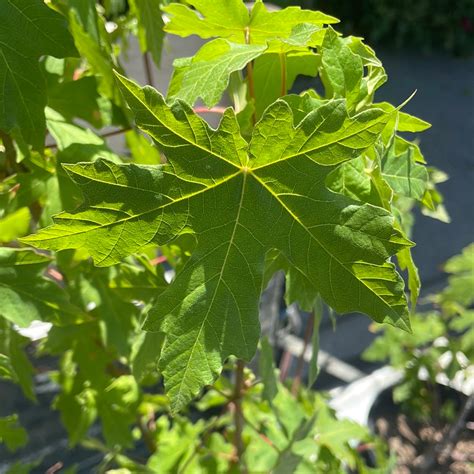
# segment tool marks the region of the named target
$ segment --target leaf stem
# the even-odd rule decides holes
[[[253,72],[253,61],[248,62],[246,67],[247,71],[247,76],[249,96],[252,100],[253,98],[254,106],[256,101],[255,92]],[[246,26],[245,31],[245,40],[246,44],[250,44],[251,39],[250,36],[250,28]],[[257,121],[256,117],[255,106],[252,115],[252,120],[254,126]]]
[[[287,67],[286,54],[284,53],[280,53],[279,55],[280,59],[281,73],[281,90],[280,95],[284,97],[287,93]]]
[[[196,113],[209,113],[222,114],[225,112],[226,108],[224,107],[214,107],[210,108],[199,106],[197,107],[196,107],[192,110]]]
[[[154,81],[152,65],[150,59],[150,54],[146,51],[143,55],[143,60],[146,78],[147,84],[153,87],[154,87]]]

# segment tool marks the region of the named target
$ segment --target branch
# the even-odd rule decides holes
[[[143,53],[143,59],[146,78],[147,84],[153,87],[154,87],[154,83],[153,70],[152,65],[150,60],[150,56],[148,52]]]
[[[225,112],[226,108],[224,107],[214,107],[210,108],[199,106],[197,107],[196,107],[192,110],[196,113],[209,113],[222,114]]]

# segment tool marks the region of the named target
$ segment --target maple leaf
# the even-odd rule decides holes
[[[268,11],[262,0],[257,0],[250,12],[242,0],[185,0],[184,4],[172,3],[162,9],[170,16],[170,20],[165,27],[166,32],[185,37],[192,35],[197,35],[203,38],[221,37],[237,43],[264,44],[271,38],[289,38],[294,27],[301,24],[318,25],[336,23],[340,20],[318,11],[303,10],[299,7],[290,7],[277,11]]]
[[[72,38],[67,29],[67,22],[63,17],[46,6],[42,0],[0,0],[0,82],[3,86],[0,92],[0,128],[7,133],[15,132],[20,133],[25,140],[37,149],[41,149],[44,143],[45,127],[44,109],[47,101],[46,92],[46,84],[38,64],[39,56],[48,55],[60,58],[77,55]]]
[[[193,232],[198,241],[191,257],[148,314],[144,329],[165,333],[165,339],[159,363],[174,411],[181,408],[220,372],[223,360],[232,354],[249,361],[254,354],[259,337],[258,309],[267,252],[275,248],[318,290],[325,301],[340,313],[360,311],[380,322],[387,322],[408,329],[409,325],[403,282],[388,258],[411,244],[393,225],[393,216],[382,208],[357,202],[327,189],[325,178],[340,163],[355,158],[374,143],[391,115],[375,107],[349,117],[343,99],[324,101],[296,124],[288,102],[279,100],[269,107],[255,128],[249,143],[242,138],[232,109],[226,111],[217,130],[213,130],[184,103],[179,101],[168,105],[157,91],[149,87],[141,87],[119,75],[122,90],[140,129],[152,136],[168,160],[168,164],[159,166],[122,165],[103,160],[66,166],[67,171],[84,193],[85,205],[73,213],[62,213],[55,217],[55,224],[23,240],[31,245],[49,249],[86,248],[98,265],[110,265],[150,243],[164,244],[182,233]]]

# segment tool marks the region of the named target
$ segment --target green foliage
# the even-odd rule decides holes
[[[342,37],[328,25],[338,22],[331,16],[294,7],[272,12],[260,0],[249,10],[241,0],[169,2],[134,0],[126,12],[122,3],[68,0],[0,0],[0,52],[9,66],[1,69],[6,86],[0,101],[0,243],[0,377],[19,384],[28,397],[35,399],[33,379],[40,355],[54,358],[59,366],[47,374],[60,388],[54,401],[72,446],[82,444],[103,454],[103,472],[241,472],[244,466],[265,472],[343,472],[346,467],[369,473],[352,440],[378,444],[363,427],[337,419],[321,396],[302,389],[293,394],[279,381],[273,365],[273,349],[265,339],[261,343],[260,382],[248,371],[232,386],[228,374],[235,366],[233,357],[251,361],[260,341],[259,299],[273,273],[283,269],[287,279],[286,301],[314,311],[313,358],[310,369],[310,384],[317,376],[318,327],[324,302],[340,313],[359,311],[378,321],[410,331],[409,309],[403,280],[394,264],[407,271],[412,307],[416,304],[420,282],[411,254],[409,211],[416,205],[426,212],[443,217],[442,198],[435,188],[440,175],[428,169],[418,146],[397,133],[421,133],[430,124],[402,112],[400,107],[375,101],[375,93],[387,78],[380,60],[360,38]],[[164,36],[160,5],[170,18],[163,28],[167,33],[211,39],[191,58],[178,58],[166,98],[152,87],[141,87],[124,76],[120,60],[134,34],[142,50],[159,65]],[[199,99],[212,108],[228,93],[232,103],[214,129],[193,108]],[[48,336],[31,346],[16,330],[38,320],[52,324]],[[10,447],[19,446],[23,433],[11,414],[0,437]],[[297,95],[288,93],[300,75],[311,76],[324,87]],[[115,152],[107,142],[110,124],[119,127],[113,134],[126,133],[126,151]],[[147,445],[150,458],[139,464],[130,453],[140,443]],[[189,405],[201,414],[193,422],[189,416]],[[102,428],[100,440],[91,429],[96,423]],[[393,332],[406,340],[417,336]],[[386,461],[380,446],[380,467]],[[240,431],[236,416],[244,416]]]
[[[451,258],[445,266],[445,270],[451,274],[444,289],[429,298],[435,306],[433,310],[415,314],[411,316],[413,334],[401,337],[401,333],[387,328],[363,354],[368,361],[388,360],[392,366],[404,371],[404,377],[400,385],[394,390],[394,397],[414,416],[428,418],[437,416],[436,393],[434,388],[440,375],[451,382],[455,379],[468,381],[472,370],[470,363],[474,357],[474,312],[470,308],[474,301],[472,289],[474,284],[474,243],[463,250],[462,254]]]
[[[46,105],[46,88],[38,63],[39,56],[46,55],[62,58],[78,55],[67,27],[67,23],[63,17],[49,9],[41,0],[0,0],[0,22],[2,26],[0,33],[0,81],[3,85],[0,95],[0,129],[7,133],[14,133],[38,149],[42,149],[45,131],[44,109]]]
[[[5,418],[0,418],[0,442],[4,442],[9,450],[13,451],[23,446],[27,443],[27,434],[25,430],[18,423],[18,417],[15,415],[4,417]]]

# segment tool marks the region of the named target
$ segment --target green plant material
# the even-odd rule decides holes
[[[10,451],[15,451],[19,448],[23,446],[27,443],[28,437],[27,433],[24,428],[19,425],[18,419],[18,415],[11,415],[11,416],[0,418],[0,442],[5,443],[7,447]]]
[[[147,376],[157,374],[159,356],[164,340],[164,334],[160,333],[151,333],[141,332],[134,343],[131,356],[131,364],[132,372],[138,383],[142,382]]]
[[[313,325],[313,332],[311,341],[312,355],[309,365],[308,381],[307,383],[309,388],[313,386],[319,374],[318,359],[319,347],[320,349],[319,330],[320,325],[323,315],[323,304],[321,299],[318,295],[314,304],[313,312],[311,316],[314,320]]]
[[[259,372],[261,375],[263,382],[263,387],[262,398],[270,403],[278,392],[277,381],[275,373],[273,350],[267,338],[262,338],[261,343],[261,347],[259,359]]]
[[[324,38],[321,53],[321,76],[325,87],[327,98],[337,98],[346,97],[349,108],[353,107],[358,101],[361,93],[361,84],[363,76],[363,65],[361,57],[353,53],[344,40],[338,36],[332,28],[328,28]]]
[[[411,309],[412,312],[415,311],[420,291],[421,285],[421,281],[418,269],[413,259],[412,253],[410,249],[402,249],[397,255],[397,259],[401,270],[406,270],[408,273],[408,286],[410,291]]]
[[[24,394],[31,400],[35,400],[35,396],[33,384],[33,378],[34,370],[24,350],[29,341],[14,330],[10,322],[2,318],[0,321],[0,378],[12,381],[19,384],[22,389]]]
[[[35,320],[51,321],[57,324],[64,324],[79,319],[83,316],[78,308],[74,307],[68,300],[66,294],[52,280],[45,278],[43,274],[51,260],[50,258],[27,249],[0,248],[0,299],[2,303],[0,315],[21,327],[25,327]]]
[[[121,101],[121,97],[116,87],[114,78],[113,69],[117,67],[109,51],[101,46],[101,43],[96,41],[86,30],[79,18],[76,10],[69,11],[69,23],[76,47],[80,53],[87,61],[92,73],[96,76],[99,83],[98,89],[101,94],[120,106]]]
[[[313,76],[317,75],[320,62],[320,57],[314,53],[309,51],[297,52],[282,57],[280,54],[271,53],[262,55],[255,60],[254,68],[255,90],[255,94],[259,99],[256,105],[257,116],[260,117],[268,106],[280,97],[282,92],[282,80],[286,81],[285,93],[292,87],[298,75]],[[282,61],[285,61],[285,76],[283,80],[281,69],[282,67]]]
[[[336,418],[325,399],[301,386],[294,395],[278,382],[271,346],[262,340],[259,375],[245,368],[243,384],[234,385],[235,358],[251,360],[259,344],[259,300],[263,289],[277,270],[286,274],[285,301],[315,313],[309,383],[317,376],[318,329],[324,302],[333,321],[335,312],[364,312],[374,320],[410,329],[404,284],[392,261],[407,271],[413,309],[420,282],[410,252],[414,205],[445,219],[442,198],[435,186],[444,176],[426,165],[420,148],[397,133],[419,133],[430,125],[387,103],[374,103],[374,93],[387,79],[382,63],[361,38],[340,36],[326,25],[338,21],[331,16],[294,7],[272,12],[259,0],[250,9],[240,0],[132,1],[128,10],[125,0],[50,0],[0,1],[0,19],[17,6],[35,4],[26,14],[41,11],[58,19],[46,32],[59,28],[68,38],[55,54],[50,47],[38,52],[42,42],[20,23],[22,39],[8,17],[0,25],[0,52],[30,48],[36,52],[15,58],[16,63],[29,60],[28,85],[39,83],[47,96],[41,104],[42,127],[33,129],[43,144],[46,126],[49,134],[44,152],[34,151],[21,122],[2,132],[0,155],[0,287],[0,377],[19,384],[27,396],[34,399],[33,368],[39,366],[60,389],[51,407],[58,410],[70,444],[96,450],[102,458],[97,471],[124,473],[183,472],[342,472],[347,469],[371,472],[353,443],[370,443],[376,453],[378,470],[390,472],[384,447],[362,427]],[[159,63],[163,36],[160,6],[164,6],[169,20],[167,32],[211,38],[192,58],[177,59],[167,101],[151,87],[143,88],[113,72],[138,38],[141,50]],[[455,299],[466,294],[466,271],[455,272],[457,290],[434,302],[444,313],[441,327],[434,316],[427,330],[415,315],[415,330],[426,332],[425,346],[447,325],[463,336],[449,350],[470,357],[473,349],[472,315]],[[53,323],[46,337],[32,344],[16,332],[16,325],[25,326],[37,318]],[[232,105],[225,111],[215,106],[210,113],[223,115],[213,129],[192,108],[199,99],[213,107],[227,92]],[[323,90],[286,95],[301,74],[322,80]],[[107,146],[106,137],[124,133],[126,150],[120,156]],[[444,350],[437,347],[412,365],[434,365]],[[398,345],[420,343],[418,336],[393,331]],[[410,383],[396,393],[406,401],[420,384]],[[19,241],[51,252],[40,254],[17,248]],[[447,368],[450,377],[465,361],[455,356]],[[67,47],[75,54],[73,40],[81,58],[61,58]],[[145,445],[149,452],[133,460],[131,453]],[[83,121],[97,129],[113,124],[120,128],[91,131]],[[202,390],[203,396],[186,411],[186,406]],[[27,226],[36,233],[21,239]],[[399,352],[400,364],[412,351]]]
[[[29,231],[31,216],[29,209],[25,207],[23,207],[1,219],[0,220],[0,243],[4,244],[15,240],[19,237],[25,236]]]
[[[164,35],[163,27],[164,25],[162,17],[161,4],[165,2],[159,0],[131,0],[131,8],[137,19],[138,29],[138,36],[142,53],[149,52],[151,54],[156,66],[160,66],[161,55]]]
[[[229,84],[230,76],[233,72],[243,69],[247,64],[265,51],[266,45],[248,45],[231,43],[224,39],[217,39],[205,44],[193,58],[180,58],[174,62],[175,70],[168,93],[170,99],[178,98],[193,105],[200,97],[209,108],[216,105]]]
[[[474,282],[473,244],[463,250],[462,254],[453,257],[446,263],[446,269],[452,273],[445,288],[429,298],[436,304],[436,309],[428,312],[413,314],[411,318],[413,333],[404,337],[390,328],[386,328],[382,336],[378,337],[362,356],[366,359],[373,361],[388,360],[392,366],[404,371],[404,376],[400,384],[394,391],[394,398],[414,417],[424,419],[434,419],[449,412],[448,407],[439,407],[435,391],[438,377],[441,375],[451,381],[469,377],[470,363],[474,354],[474,330],[472,325],[474,312],[468,308],[473,302],[472,290]],[[421,372],[426,375],[420,377]]]
[[[343,101],[331,101],[310,114],[294,129],[292,112],[286,103],[278,102],[268,110],[254,132],[247,156],[247,144],[240,136],[233,113],[226,113],[218,130],[213,132],[182,103],[169,108],[158,93],[150,89],[141,89],[124,78],[120,78],[127,101],[136,115],[136,123],[160,144],[174,169],[116,165],[106,161],[68,166],[67,170],[87,196],[88,208],[78,213],[64,213],[56,217],[56,224],[22,241],[41,247],[53,249],[86,247],[98,265],[112,264],[150,242],[165,243],[188,227],[198,235],[198,245],[186,267],[161,297],[161,304],[150,311],[145,328],[167,333],[160,362],[175,410],[182,407],[219,373],[222,359],[231,354],[249,360],[256,349],[256,318],[264,258],[266,249],[276,247],[320,290],[322,297],[340,313],[359,309],[378,320],[409,328],[402,282],[386,259],[390,254],[412,244],[393,228],[391,216],[381,209],[358,205],[328,192],[323,183],[331,165],[356,156],[375,140],[389,117],[376,108],[350,118],[346,114]],[[241,259],[243,247],[249,266],[238,280],[229,277],[234,259]],[[309,181],[300,180],[301,191],[288,187],[295,169]],[[212,334],[214,348],[221,347],[220,354],[204,350],[204,343]],[[264,214],[260,215],[252,204],[256,200],[268,199]],[[235,149],[222,147],[223,139],[231,133]],[[193,161],[200,158],[201,177],[197,178]],[[221,307],[233,312],[234,318],[222,318]],[[216,208],[211,203],[227,201],[229,207]],[[319,202],[318,212],[308,212],[312,202]],[[358,298],[353,298],[346,288],[357,288]],[[267,232],[278,223],[280,234]],[[313,176],[318,176],[322,186],[315,188]],[[274,135],[275,119],[280,125],[279,135]],[[111,202],[110,198],[125,199],[125,204]],[[209,205],[213,209],[212,222],[208,222]],[[331,277],[328,285],[323,284],[323,274]],[[142,226],[142,216],[154,225]],[[344,264],[336,252],[344,250]],[[372,227],[366,225],[361,232],[361,222],[371,222]],[[320,263],[317,267],[307,264],[314,259]],[[340,213],[339,221],[332,221],[335,213]],[[105,231],[109,248],[103,246]],[[175,301],[188,301],[178,308]],[[207,135],[195,135],[200,128]],[[293,249],[307,249],[299,255]],[[310,188],[313,194],[303,198]],[[243,291],[244,280],[250,285]],[[240,322],[239,313],[247,319]],[[128,183],[141,183],[140,188]],[[183,156],[183,147],[190,151]]]
[[[320,25],[339,22],[336,18],[316,11],[302,10],[298,7],[291,7],[281,11],[268,11],[263,2],[259,0],[255,4],[250,13],[247,8],[241,0],[186,0],[184,4],[172,3],[162,9],[170,16],[170,21],[165,27],[166,32],[185,37],[196,34],[202,38],[222,37],[237,43],[264,44],[270,39],[275,37],[282,38],[289,38],[294,27],[303,24]],[[201,14],[203,18],[198,17],[197,12]],[[190,6],[196,9],[192,10]]]
[[[412,149],[410,148],[404,153],[400,155],[395,155],[392,147],[382,160],[382,176],[392,189],[399,195],[421,201],[427,189],[428,175],[426,167],[415,162]]]
[[[472,290],[474,287],[474,243],[464,248],[461,254],[453,257],[446,263],[444,270],[452,275],[448,278],[449,284],[447,288],[441,293],[440,297],[441,303],[447,305],[451,302],[455,302],[460,305],[466,308],[470,307],[474,302],[474,294]]]
[[[161,158],[159,152],[146,137],[134,130],[130,130],[125,136],[127,145],[129,149],[134,162],[139,164],[156,165],[161,163]]]
[[[111,102],[105,98],[99,95],[97,90],[98,86],[96,78],[89,76],[74,80],[58,83],[48,89],[48,106],[63,116],[69,123],[75,118],[79,118],[86,121],[96,128],[100,128],[111,123],[113,119],[113,110]]]
[[[41,150],[44,143],[45,129],[44,108],[47,102],[45,82],[38,64],[39,56],[46,55],[61,58],[78,55],[67,27],[67,22],[62,16],[48,8],[41,0],[0,0],[0,81],[3,85],[0,95],[0,129],[9,134],[18,134],[28,143],[32,144],[36,150]]]

